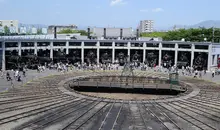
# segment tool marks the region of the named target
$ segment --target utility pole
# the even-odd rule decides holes
[[[212,30],[213,28],[212,35],[212,43],[214,43],[214,32],[215,34],[214,25],[213,27]]]

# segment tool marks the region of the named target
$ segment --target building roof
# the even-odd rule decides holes
[[[60,28],[58,27],[67,28],[72,27],[77,28],[77,25],[72,24],[70,25],[51,25],[47,27],[50,28],[57,27]]]
[[[203,45],[207,45],[211,44],[211,42],[190,42],[174,41],[148,41],[132,40],[102,40],[98,39],[100,40],[93,39],[89,40],[91,39],[58,39],[44,38],[40,38],[36,37],[33,39],[29,38],[23,39],[25,38],[13,37],[14,38],[8,37],[0,37],[0,41],[6,41],[10,42],[21,41],[28,41],[26,42],[34,41],[32,42],[37,41],[42,42],[59,41],[63,41],[80,42],[98,42],[96,41],[105,42],[112,42],[125,43],[129,42],[134,43],[144,43],[142,42],[151,43],[156,43],[173,44],[177,43],[180,44],[192,44]],[[220,45],[220,43],[212,43],[214,45]]]

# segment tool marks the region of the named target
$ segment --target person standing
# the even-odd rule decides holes
[[[213,69],[212,73],[212,77],[213,79],[215,75],[215,71]]]
[[[7,82],[8,81],[12,80],[11,79],[9,72],[7,72],[6,75]]]

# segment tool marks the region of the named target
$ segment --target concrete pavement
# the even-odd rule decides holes
[[[12,88],[13,84],[15,88],[16,87],[17,87],[22,85],[28,82],[29,81],[43,77],[50,76],[48,75],[60,74],[60,72],[58,72],[55,70],[48,70],[46,69],[45,71],[41,72],[40,73],[35,70],[30,70],[26,71],[26,77],[23,77],[23,75],[21,71],[20,73],[22,81],[20,82],[19,82],[15,80],[13,72],[9,70],[7,71],[9,72],[11,77],[12,77],[12,81],[8,81],[6,80],[6,76],[5,74],[3,78],[0,78],[0,92],[2,92],[6,91],[11,88]]]

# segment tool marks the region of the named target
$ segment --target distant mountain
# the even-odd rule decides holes
[[[183,28],[187,29],[192,28],[201,28],[199,27],[210,28],[215,27],[216,28],[220,28],[220,20],[206,20],[208,21],[203,21],[199,23],[192,25],[175,25],[177,29]],[[171,28],[173,29],[174,28],[172,27],[168,29],[172,29]]]
[[[19,25],[17,26],[22,27],[26,27],[27,28],[31,27],[32,29],[32,27],[39,28],[47,28],[48,26],[49,25],[39,24],[27,24],[19,23]]]
[[[215,27],[216,28],[220,28],[220,20],[210,20],[206,21],[203,21],[197,24],[190,26],[192,28],[200,28],[198,27],[210,28]]]

